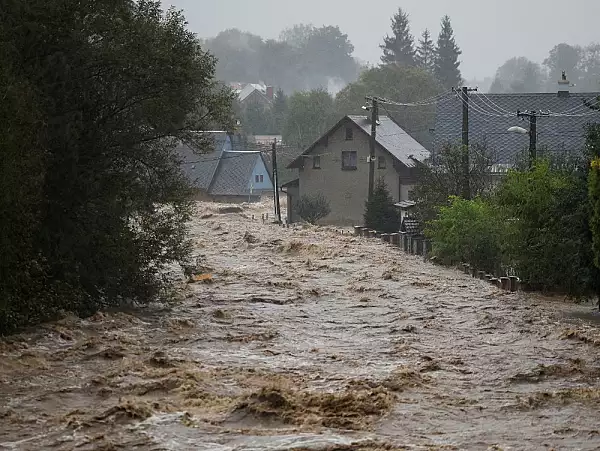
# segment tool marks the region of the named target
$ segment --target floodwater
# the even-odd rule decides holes
[[[544,449],[600,449],[600,326],[589,318],[592,307],[529,295],[507,293],[451,269],[437,267],[377,241],[350,236],[328,228],[284,228],[260,221],[261,214],[269,211],[269,204],[245,207],[243,212],[222,214],[215,204],[201,204],[191,231],[197,252],[212,278],[193,283],[180,282],[180,299],[168,308],[158,306],[130,312],[103,312],[84,320],[70,317],[0,341],[0,449],[31,450],[213,450],[217,451],[455,449],[495,450]]]

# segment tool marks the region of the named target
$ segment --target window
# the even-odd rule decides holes
[[[255,183],[263,183],[264,179],[264,176],[262,175],[255,175]]]
[[[323,140],[323,145],[324,147],[328,147],[328,135],[324,137]]]
[[[320,161],[320,156],[313,156],[313,169],[319,169],[321,168]]]
[[[356,170],[357,168],[357,152],[355,151],[342,151],[342,170]]]
[[[386,161],[384,156],[379,156],[378,159],[378,169],[386,169]]]
[[[351,127],[347,127],[345,131],[345,139],[348,141],[353,140],[353,128]]]

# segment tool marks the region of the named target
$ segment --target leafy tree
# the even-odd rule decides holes
[[[315,29],[300,49],[300,62],[302,71],[308,82],[304,89],[310,89],[326,87],[330,78],[338,78],[346,82],[354,81],[358,74],[358,66],[352,55],[354,47],[346,35],[336,26],[325,26]]]
[[[299,148],[305,148],[309,146],[321,136],[335,123],[336,117],[334,111],[334,103],[333,99],[328,92],[322,89],[305,92],[298,92],[289,97],[288,102],[288,112],[285,122],[283,132],[283,140],[287,145],[296,146]]]
[[[392,17],[392,36],[387,35],[384,39],[384,43],[379,47],[384,51],[381,60],[384,64],[394,64],[410,66],[415,66],[415,60],[414,37],[410,34],[409,15],[400,8],[397,13]]]
[[[434,73],[439,82],[447,89],[459,86],[462,82],[459,57],[462,53],[455,41],[453,29],[451,24],[450,17],[446,15],[443,18],[441,24],[441,30],[437,40]]]
[[[419,44],[416,50],[416,54],[415,59],[417,66],[425,70],[430,73],[434,73],[435,53],[435,47],[428,29],[425,29],[422,34],[422,36],[418,44]]]
[[[336,26],[323,26],[318,28],[311,25],[297,25],[282,32],[279,40],[264,40],[260,37],[234,29],[225,31],[213,38],[206,41],[206,46],[218,58],[217,73],[218,78],[226,82],[263,82],[267,84],[281,87],[286,93],[327,87],[330,79],[338,79],[345,83],[354,81],[359,73],[360,67],[352,55],[354,48],[348,37]]]
[[[429,98],[440,93],[442,89],[432,75],[419,68],[391,65],[387,65],[367,70],[362,73],[357,82],[347,85],[336,97],[336,109],[339,117],[349,114],[365,114],[361,108],[364,104],[365,96],[375,94],[400,102],[413,102]],[[434,127],[434,116],[435,110],[434,106],[412,107],[405,108],[399,107],[393,107],[387,108],[383,105],[380,110],[381,115],[387,114],[406,131],[422,144],[427,147],[432,141],[433,136],[430,129]]]
[[[589,91],[596,92],[600,90],[600,44],[592,43],[584,48],[581,57],[579,69],[581,76],[579,84],[581,91]]]
[[[228,29],[220,33],[215,37],[204,42],[205,47],[218,58],[218,63],[216,67],[216,77],[226,82],[258,82],[260,78],[260,69],[262,61],[256,57],[264,46],[263,39],[259,36],[247,32],[243,32],[237,29]]]
[[[276,134],[282,134],[288,109],[288,98],[282,89],[278,89],[275,96],[273,103],[272,113],[273,119],[272,132]]]
[[[364,216],[365,226],[371,229],[386,233],[393,233],[398,232],[400,225],[400,216],[398,211],[383,179],[379,179],[374,189],[373,194],[370,199],[366,202]]]
[[[428,237],[432,239],[433,245],[432,251],[435,256],[444,259],[466,262],[481,270],[495,273],[502,265],[502,253],[506,230],[506,223],[500,208],[492,203],[479,198],[468,200],[452,196],[448,205],[441,207],[437,218],[430,222],[425,232]]]
[[[247,134],[260,135],[268,134],[271,132],[273,125],[273,115],[271,110],[257,103],[252,103],[247,106],[243,112],[243,116],[242,127]]]
[[[184,17],[176,10],[161,11],[159,1],[106,0],[94,2],[58,2],[10,0],[0,27],[1,81],[7,93],[0,107],[3,151],[12,158],[0,167],[2,188],[0,211],[7,212],[16,207],[20,210],[0,218],[2,230],[0,276],[0,334],[14,327],[46,319],[61,309],[87,315],[102,307],[127,302],[145,302],[156,297],[166,285],[162,275],[167,265],[187,259],[186,221],[190,213],[188,184],[183,175],[174,148],[178,140],[194,140],[200,146],[206,145],[203,139],[189,132],[229,122],[231,96],[214,82],[215,59],[201,48],[195,36],[185,28]],[[16,246],[5,238],[6,229],[10,240],[18,238],[24,241]],[[14,205],[6,195],[23,195]]]
[[[595,266],[600,270],[600,125],[590,126],[587,133],[587,148],[589,153],[590,165],[588,180],[588,190],[589,202],[591,211],[590,216],[590,228],[592,236],[592,246]],[[600,307],[600,287],[596,292],[599,297],[599,309]]]
[[[463,146],[446,143],[435,157],[419,168],[419,179],[411,195],[416,203],[416,215],[421,222],[427,223],[436,217],[440,207],[448,206],[451,198],[460,196],[463,191],[465,176],[463,164]],[[484,196],[490,193],[493,183],[490,173],[494,160],[485,146],[474,144],[470,146],[469,159],[470,166],[469,181],[470,190],[473,197]]]
[[[578,296],[585,295],[595,291],[600,281],[600,273],[594,268],[589,223],[589,205],[586,201],[587,191],[586,171],[569,169],[563,165],[557,166],[546,160],[538,160],[532,171],[511,171],[501,186],[497,195],[498,202],[512,219],[510,235],[506,251],[508,262],[531,288],[543,290],[555,290]]]
[[[565,71],[569,80],[574,84],[578,83],[580,74],[578,68],[582,54],[582,49],[578,46],[572,46],[565,43],[557,44],[550,52],[548,56],[543,63],[548,69],[548,86],[550,91],[556,91],[556,84],[561,78],[562,71]]]
[[[541,92],[545,82],[545,78],[542,70],[539,64],[533,62],[524,57],[512,58],[507,61],[497,70],[495,78],[490,89],[491,93],[522,93]]]
[[[311,224],[316,224],[319,220],[328,216],[331,211],[329,201],[320,193],[314,196],[303,195],[296,203],[295,208],[301,218]]]

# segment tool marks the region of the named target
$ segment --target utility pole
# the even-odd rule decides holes
[[[375,162],[376,135],[376,131],[378,119],[378,99],[375,97],[366,97],[366,99],[372,103],[371,108],[371,129],[370,144],[369,167],[368,192],[368,199],[371,200],[373,194],[374,188]]]
[[[272,145],[272,152],[273,174],[274,202],[274,208],[275,214],[278,219],[278,223],[281,223],[280,198],[279,197],[278,176],[277,165],[276,142],[276,138]]]
[[[461,97],[463,106],[462,123],[462,161],[461,163],[463,175],[462,197],[467,200],[471,199],[470,172],[469,143],[469,98],[468,93],[479,89],[477,88],[462,87],[461,92]]]
[[[529,133],[530,137],[529,156],[529,168],[532,169],[537,156],[537,118],[541,116],[549,116],[549,112],[534,111],[536,110],[522,112],[518,110],[517,112],[517,116],[522,118],[527,117],[529,121],[530,126]]]

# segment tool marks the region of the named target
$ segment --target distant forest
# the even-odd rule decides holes
[[[214,37],[203,41],[204,46],[218,58],[216,77],[225,82],[263,83],[282,89],[286,94],[323,88],[334,95],[348,84],[356,81],[361,73],[370,68],[353,57],[354,47],[347,35],[336,26],[315,27],[311,25],[300,24],[283,30],[278,39],[268,39],[236,29],[225,30]],[[583,46],[560,43],[550,49],[547,57],[541,62],[534,62],[523,56],[516,56],[503,63],[490,78],[486,90],[493,93],[549,92],[554,91],[563,70],[572,84],[571,90],[581,92],[600,91],[600,43],[593,43]],[[436,72],[436,58],[440,61],[438,52],[445,49],[440,45],[439,38],[444,38],[445,31],[453,38],[449,20],[443,21],[438,42],[433,42],[432,35],[429,30],[424,30],[417,41],[411,33],[408,13],[400,9],[392,18],[391,35],[382,36],[382,64],[393,64],[405,66],[417,66],[431,72]],[[445,71],[455,69],[447,84],[462,80],[459,69],[461,52],[455,42],[449,41],[451,58]]]
[[[216,77],[225,82],[241,82],[252,83],[263,82],[281,89],[288,94],[297,91],[304,91],[321,88],[331,91],[338,91],[347,84],[356,80],[362,69],[361,65],[353,56],[354,48],[347,36],[336,26],[324,26],[319,28],[309,25],[297,25],[281,32],[280,38],[276,40],[265,40],[259,36],[235,29],[223,31],[213,38],[204,41],[204,46],[218,58]]]

